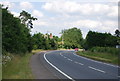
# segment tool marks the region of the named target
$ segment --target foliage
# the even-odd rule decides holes
[[[20,19],[16,17],[15,17],[6,9],[2,8],[2,42],[3,40],[2,45],[3,55],[5,51],[12,53],[21,54],[19,53],[31,52],[32,48],[32,42],[31,38],[30,29],[28,27],[27,28],[25,24],[22,24]]]
[[[89,31],[86,37],[85,48],[88,49],[89,49],[96,46],[105,47],[115,47],[117,44],[117,37],[114,36],[109,33],[100,33],[92,31]]]
[[[45,35],[40,33],[36,33],[38,34],[35,34],[32,36],[33,40],[33,48],[36,49],[46,49],[44,50],[53,49],[57,49],[57,43],[58,37],[57,36],[53,36],[53,37],[54,38],[50,39],[48,34]],[[47,36],[47,37],[44,36],[48,35]]]
[[[33,28],[33,23],[31,22],[38,19],[33,17],[32,18],[31,14],[30,14],[27,12],[23,10],[20,14],[20,16],[19,16],[23,24],[26,24],[27,22],[27,27]]]
[[[64,30],[62,31],[62,35],[64,42],[65,49],[66,48],[81,48],[81,43],[83,39],[82,37],[81,30],[74,27],[75,28],[67,29],[69,30]]]
[[[116,36],[119,37],[120,37],[120,31],[118,30],[116,30],[115,33]]]
[[[119,51],[120,53],[119,49],[111,47],[94,47],[92,48],[88,51],[94,52],[107,53],[114,55],[117,55],[118,57]]]
[[[10,55],[15,57],[9,62],[5,65],[2,65],[2,78],[5,79],[34,79],[34,75],[33,77],[29,63],[29,61],[30,57],[34,54],[30,53],[25,54],[24,56],[20,56],[20,54],[13,55],[15,54],[10,54]]]

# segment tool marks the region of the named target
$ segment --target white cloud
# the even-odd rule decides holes
[[[20,14],[16,12],[11,12],[15,17],[19,17]]]
[[[29,2],[21,2],[20,5],[21,8],[24,9],[33,9],[33,5]]]
[[[32,14],[33,12],[33,16],[38,17],[40,18],[44,16],[43,13],[37,10],[33,10]]]
[[[1,5],[2,3],[5,7],[14,8],[15,6],[15,4],[11,2],[7,1],[2,1],[4,2],[0,2]]]
[[[34,26],[33,30],[35,30],[31,32],[36,32],[36,31],[44,33],[48,30],[52,31],[52,33],[60,34],[58,33],[63,29],[67,29],[73,27],[77,27],[81,29],[85,38],[85,36],[89,30],[97,31],[102,32],[107,32],[114,33],[114,30],[118,28],[117,21],[118,20],[114,18],[117,18],[118,14],[118,10],[117,5],[113,5],[111,2],[110,4],[104,3],[84,3],[69,1],[55,1],[55,0],[51,2],[46,2],[45,4],[41,4],[43,5],[41,9],[41,7],[37,7],[33,5],[37,5],[36,4],[28,2],[22,2],[18,5],[17,9],[14,5],[15,5],[15,3],[7,2],[5,3],[4,1],[4,4],[8,4],[14,10],[10,10],[15,16],[19,16],[19,13],[16,13],[19,12],[21,10],[21,8],[26,10],[32,14],[32,16],[37,17],[38,19],[38,20],[33,22]],[[19,10],[19,11],[18,11],[18,7],[20,7]],[[45,9],[47,11],[42,10],[42,9]],[[45,14],[45,15],[43,14],[44,12]],[[34,8],[32,7],[34,6]],[[40,10],[42,11],[39,11]],[[45,16],[46,15],[48,16]],[[112,20],[113,19],[115,20]]]
[[[48,23],[45,21],[38,20],[33,22],[34,26],[39,27],[44,26],[48,26]]]
[[[68,1],[62,1],[64,2],[56,1],[52,1],[54,2],[49,2],[42,6],[42,8],[44,8],[46,10],[59,13],[77,13],[85,15],[105,15],[105,14],[109,16],[117,16],[117,10],[118,12],[117,7],[118,6],[111,5],[111,6],[107,4],[97,3],[78,3],[80,2],[76,3],[78,2]]]
[[[118,27],[118,22],[116,21],[112,21],[109,20],[102,22],[103,26],[110,27],[108,28],[114,27]]]
[[[111,8],[108,14],[109,17],[117,17],[118,15],[118,6],[115,6],[111,7]]]
[[[101,24],[101,22],[92,20],[77,20],[79,21],[72,22],[70,25],[77,27],[86,27],[90,29],[91,28],[95,28],[100,26]]]

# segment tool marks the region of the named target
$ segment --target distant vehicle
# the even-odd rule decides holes
[[[75,48],[75,51],[78,51],[78,48]]]

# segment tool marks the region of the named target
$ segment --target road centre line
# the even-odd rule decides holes
[[[69,76],[59,69],[49,61],[46,57],[47,52],[46,54],[45,52],[44,57],[44,58],[48,64],[49,64],[58,71],[62,74],[69,79],[73,81],[76,81],[73,79]]]
[[[69,61],[73,61],[72,60],[68,58]]]
[[[104,71],[99,69],[93,68],[95,67],[87,66],[90,68],[97,71],[104,73],[107,73]]]
[[[75,61],[74,63],[78,64],[79,63]]]
[[[83,64],[75,61],[73,62],[77,64],[83,65],[85,64]],[[68,58],[63,55],[62,56],[65,58],[67,58],[67,60],[72,61],[74,60],[72,60]],[[61,55],[61,53],[59,54]]]
[[[119,66],[114,65],[102,62],[93,60],[82,56],[76,55],[78,54],[73,53],[73,55],[74,55],[81,58],[92,61],[98,63],[104,64],[110,66],[120,68]]]
[[[83,65],[85,64],[79,63],[77,64]]]

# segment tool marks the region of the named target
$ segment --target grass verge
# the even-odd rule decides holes
[[[41,49],[35,49],[37,50],[32,50],[32,53],[35,54],[42,51],[46,51]]]
[[[81,52],[83,51],[78,51],[77,53],[78,55],[86,57],[91,59],[100,61],[113,64],[118,65],[118,57],[119,56],[115,55],[108,53],[101,53],[97,52],[85,51]]]
[[[2,78],[5,79],[33,79],[34,78],[32,74],[31,69],[29,65],[29,61],[31,56],[32,56],[32,53],[29,53],[23,56],[15,55],[14,54],[14,58],[12,59],[13,60],[8,63],[7,64],[6,66],[2,66],[3,70],[2,68]]]

